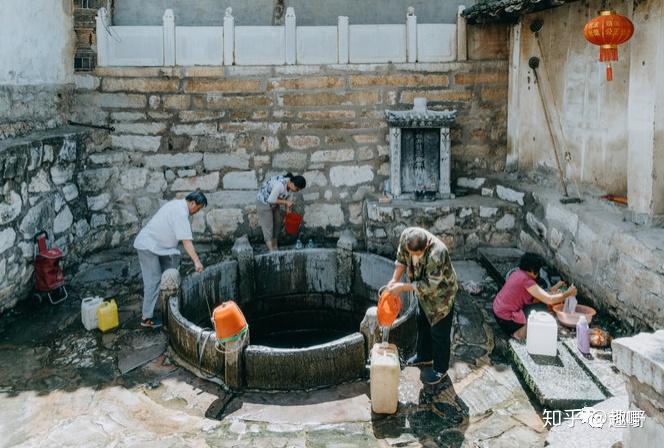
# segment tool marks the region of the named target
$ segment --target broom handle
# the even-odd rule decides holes
[[[559,153],[559,146],[565,147],[565,139],[559,115],[556,106],[547,70],[544,64],[543,55],[538,33],[535,33],[535,38],[539,55],[539,61],[541,65],[533,69],[538,87],[538,91],[542,104],[549,133],[552,140],[556,163],[560,178],[560,181],[564,196],[568,197],[568,193]],[[537,72],[541,69],[541,75]]]

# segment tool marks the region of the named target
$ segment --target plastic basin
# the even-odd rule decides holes
[[[577,305],[574,313],[566,313],[562,311],[564,304],[561,303],[554,306],[553,309],[559,322],[563,325],[567,327],[576,327],[578,320],[581,315],[585,315],[589,326],[593,317],[596,313],[596,310],[591,307],[582,305]]]

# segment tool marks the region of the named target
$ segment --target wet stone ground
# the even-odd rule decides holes
[[[408,367],[402,370],[398,413],[388,416],[371,414],[368,382],[364,380],[320,390],[273,393],[250,391],[231,393],[215,383],[204,380],[178,366],[168,352],[164,332],[139,329],[140,293],[124,285],[112,291],[120,305],[121,328],[109,333],[87,332],[80,322],[80,293],[73,291],[74,298],[57,307],[25,303],[0,318],[0,447],[82,446],[89,447],[322,447],[543,447],[549,433],[542,424],[541,411],[534,406],[504,355],[505,344],[501,336],[496,336],[488,311],[496,286],[475,262],[464,262],[456,268],[462,278],[466,272],[483,287],[476,297],[461,291],[457,299],[451,379],[434,387],[422,385],[419,368]]]

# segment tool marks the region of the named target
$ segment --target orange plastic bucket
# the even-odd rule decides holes
[[[381,327],[390,327],[397,318],[401,310],[401,301],[399,295],[392,294],[386,291],[382,292],[379,291],[380,295],[377,307],[377,318]]]
[[[300,226],[303,220],[303,216],[297,213],[292,212],[288,212],[285,214],[284,225],[285,231],[290,235],[297,235],[299,232]]]
[[[233,301],[227,301],[216,307],[212,314],[212,320],[215,329],[217,341],[220,343],[230,342],[238,340],[248,331],[248,325],[244,316],[237,304]]]

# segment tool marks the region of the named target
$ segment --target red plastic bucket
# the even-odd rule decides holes
[[[287,234],[292,235],[297,235],[299,232],[300,226],[303,220],[303,216],[297,213],[291,212],[286,212],[284,222],[284,227]]]
[[[227,301],[216,307],[212,314],[212,318],[218,342],[222,343],[235,341],[241,338],[248,331],[248,326],[245,317],[240,309],[234,301]]]

